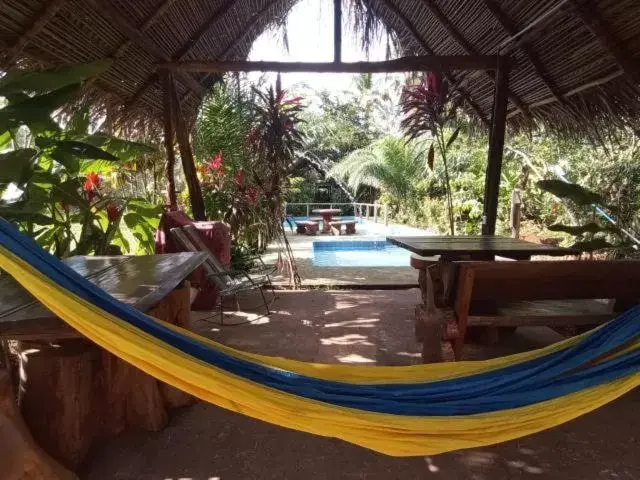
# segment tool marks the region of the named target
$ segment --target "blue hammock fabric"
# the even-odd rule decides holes
[[[427,377],[430,366],[424,366],[426,378],[416,382],[414,373],[409,380],[403,380],[403,368],[414,370],[419,367],[396,367],[397,376],[386,380],[380,378],[367,382],[367,372],[354,370],[341,381],[339,372],[332,379],[312,376],[292,363],[290,370],[267,359],[261,361],[218,347],[214,343],[156,320],[113,298],[41,248],[30,238],[20,233],[8,222],[0,219],[0,267],[6,269],[12,258],[21,260],[19,268],[39,276],[51,288],[59,289],[66,302],[83,302],[97,309],[96,326],[107,314],[125,325],[119,334],[130,335],[131,326],[136,334],[149,336],[162,348],[177,352],[194,365],[211,367],[216,375],[228,375],[262,389],[266,396],[273,391],[304,401],[313,402],[345,412],[355,411],[407,418],[442,417],[456,418],[500,412],[516,412],[520,409],[551,401],[597,387],[633,378],[635,383],[640,362],[640,349],[636,348],[640,330],[640,307],[633,308],[604,326],[562,346],[541,351],[540,356],[515,357],[509,362],[488,363],[486,368],[472,374],[453,373],[450,378],[432,380]],[[24,286],[44,303],[43,293],[34,292],[26,281]],[[194,386],[178,384],[179,388],[188,390]],[[377,367],[349,367],[355,369],[373,369]],[[157,366],[171,370],[168,360],[166,365]],[[362,379],[353,381],[361,373]],[[100,338],[91,338],[99,343]]]

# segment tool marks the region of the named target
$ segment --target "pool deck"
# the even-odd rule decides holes
[[[356,225],[356,234],[337,236],[322,234],[310,236],[295,233],[286,228],[287,237],[294,255],[303,287],[331,287],[342,288],[346,287],[391,286],[398,288],[417,286],[417,273],[408,263],[406,267],[319,267],[313,265],[313,241],[345,241],[384,240],[389,235],[418,236],[435,235],[432,231],[419,229],[403,225],[376,223],[372,221],[363,220]],[[279,245],[271,243],[262,259],[267,263],[272,263],[276,261],[279,249]],[[273,280],[274,284],[283,287],[289,285],[289,279],[282,275],[276,275]]]

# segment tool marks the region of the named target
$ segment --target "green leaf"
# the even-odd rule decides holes
[[[6,131],[0,135],[0,150],[7,148],[12,140],[12,135],[10,131]]]
[[[578,250],[582,252],[592,252],[604,249],[613,248],[614,246],[603,238],[598,237],[585,241],[580,241],[573,244],[570,248]]]
[[[99,147],[100,147],[114,156],[122,162],[127,162],[132,160],[141,155],[155,152],[156,150],[152,147],[143,143],[125,140],[99,133],[87,136],[81,139],[87,143]]]
[[[71,134],[76,136],[79,135],[87,134],[90,124],[91,119],[90,114],[90,109],[88,105],[86,105],[76,111],[67,124],[65,130],[67,134]]]
[[[89,209],[89,202],[81,196],[79,192],[82,185],[80,178],[73,178],[53,187],[51,195],[51,200],[54,202],[59,201],[69,205],[77,206],[84,210]]]
[[[110,161],[118,161],[116,157],[104,150],[87,143],[77,141],[63,140],[56,140],[52,142],[56,152],[61,152],[72,155],[77,158],[94,159],[98,159]]]
[[[448,150],[449,148],[457,138],[460,132],[461,127],[458,127],[452,134],[450,138],[448,140],[446,144],[445,150]]]
[[[435,153],[434,145],[433,142],[430,146],[428,153],[428,166],[431,171],[433,171],[434,167]]]
[[[604,200],[600,195],[577,184],[569,183],[559,180],[541,180],[537,182],[537,186],[543,190],[552,194],[559,198],[567,199],[572,201],[578,205],[587,206],[594,204],[604,205]]]
[[[605,229],[595,223],[589,223],[585,225],[572,225],[552,224],[547,228],[551,231],[556,231],[565,232],[577,236],[582,235],[586,233],[593,233],[593,234],[605,231]]]
[[[113,63],[113,59],[103,59],[91,63],[67,65],[40,71],[17,71],[7,72],[5,76],[0,80],[0,95],[4,96],[9,93],[26,92],[43,93],[61,89],[70,85],[78,84],[87,79],[104,73]]]
[[[59,127],[51,118],[51,114],[63,105],[69,102],[79,90],[80,85],[71,85],[47,94],[35,96],[16,104],[11,104],[0,110],[0,134],[25,124],[36,132],[47,132],[58,131]]]
[[[0,183],[12,183],[10,182],[22,183],[27,181],[31,175],[35,166],[38,152],[33,149],[18,149],[0,155]]]

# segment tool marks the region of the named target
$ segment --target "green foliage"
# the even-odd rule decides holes
[[[588,206],[596,204],[605,206],[602,196],[579,185],[566,182],[561,180],[552,179],[550,180],[541,180],[537,182],[537,187],[554,195],[559,198],[569,200],[580,206]]]
[[[373,143],[367,147],[353,152],[332,167],[329,174],[345,181],[354,192],[364,185],[378,189],[384,194],[388,194],[394,203],[408,199],[414,195],[419,180],[425,177],[427,165],[424,145],[416,142],[407,142],[402,139],[387,137]]]
[[[15,146],[24,143],[35,148],[17,148],[0,155],[1,172],[0,177],[0,214],[36,239],[38,243],[58,256],[95,253],[104,254],[116,251],[137,252],[149,252],[153,250],[153,234],[158,225],[161,209],[141,199],[118,195],[118,190],[110,191],[99,174],[131,158],[126,153],[140,152],[144,146],[102,134],[89,135],[90,118],[87,108],[79,109],[64,129],[52,117],[53,113],[69,102],[79,90],[79,82],[106,69],[110,62],[97,62],[93,64],[61,67],[40,72],[15,72],[7,74],[0,82],[0,93],[10,101],[0,112],[0,132],[7,146],[7,135]],[[113,152],[123,154],[119,159]],[[92,170],[85,176],[88,166]]]

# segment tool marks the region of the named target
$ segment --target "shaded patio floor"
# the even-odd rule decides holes
[[[604,408],[555,429],[500,445],[441,455],[434,457],[393,458],[377,454],[344,442],[280,428],[202,403],[175,412],[168,427],[162,433],[130,432],[105,442],[93,451],[82,478],[93,479],[190,479],[194,480],[267,479],[399,479],[504,480],[508,479],[595,480],[628,480],[640,478],[640,418],[637,414],[640,392],[636,390]],[[389,291],[282,291],[273,306],[274,313],[249,324],[221,327],[199,319],[208,315],[194,311],[194,330],[229,345],[249,351],[316,362],[403,365],[417,363],[421,355],[413,336],[413,309],[418,293],[412,289]],[[491,348],[473,346],[467,350],[470,358],[487,358],[543,346],[558,339],[555,333],[545,328],[521,328],[507,342]],[[238,323],[257,318],[249,313],[226,315],[225,322]],[[257,298],[243,298],[240,303],[245,308],[257,303]]]

